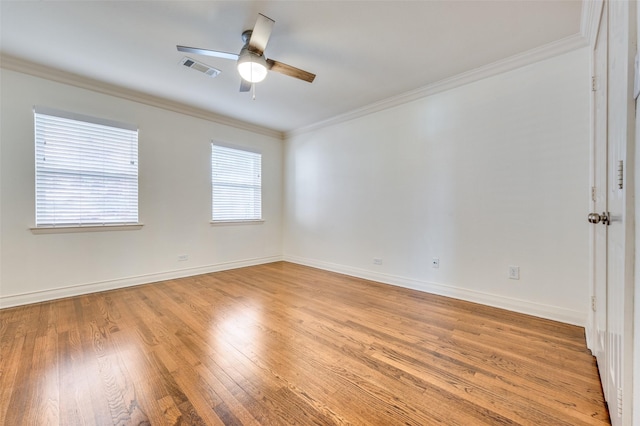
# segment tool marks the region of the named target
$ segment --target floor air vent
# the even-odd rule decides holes
[[[185,57],[181,60],[181,64],[189,68],[196,70],[205,74],[213,78],[219,75],[221,71],[217,69],[196,61],[187,57]]]

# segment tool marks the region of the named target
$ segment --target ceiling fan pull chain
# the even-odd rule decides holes
[[[255,85],[256,87],[255,83],[252,83],[252,91],[253,95],[252,98],[255,102],[256,97],[255,92]]]

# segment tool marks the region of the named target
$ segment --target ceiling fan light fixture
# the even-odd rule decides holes
[[[251,83],[256,83],[264,80],[268,71],[265,58],[261,55],[252,52],[247,49],[243,49],[238,59],[237,68],[240,75],[243,79]]]

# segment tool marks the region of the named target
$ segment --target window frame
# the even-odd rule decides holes
[[[93,231],[140,229],[143,225],[140,221],[139,183],[140,179],[139,166],[139,130],[137,126],[131,124],[40,106],[34,106],[33,110],[34,136],[34,215],[34,226],[30,229],[35,233],[76,232]],[[76,217],[66,220],[39,220],[39,216],[45,213],[43,208],[41,212],[37,209],[44,207],[38,197],[39,192],[43,190],[40,183],[47,168],[43,170],[41,161],[38,156],[42,154],[42,148],[38,145],[44,136],[39,133],[39,119],[46,120],[71,120],[77,122],[80,129],[97,133],[99,126],[108,127],[107,131],[130,132],[132,137],[129,143],[129,149],[135,149],[135,153],[129,152],[130,160],[135,161],[135,174],[126,176],[124,166],[120,175],[112,175],[112,179],[106,179],[112,186],[119,176],[125,176],[125,180],[136,183],[124,187],[125,195],[128,190],[129,196],[120,194],[119,200],[127,200],[126,207],[130,208],[130,220],[124,215],[121,220],[114,220],[106,214],[106,208],[98,209],[98,218],[94,220],[86,220],[81,209],[76,209],[73,213]],[[118,171],[117,167],[112,170],[87,167],[83,171],[80,166],[74,168],[69,164],[60,164],[69,167],[66,170],[79,176],[108,176],[111,171]],[[88,153],[93,153],[105,148],[103,143]],[[115,139],[106,139],[107,144]],[[115,150],[109,154],[113,155],[119,151]],[[127,150],[120,147],[120,152]],[[83,125],[87,125],[86,129],[82,129]],[[101,199],[98,195],[95,200]],[[56,182],[51,187],[55,188]],[[73,190],[73,184],[69,187]]]
[[[260,150],[234,144],[211,140],[210,143],[210,183],[211,187],[210,196],[210,225],[242,225],[259,224],[264,223],[263,196],[264,189],[263,182],[263,175],[262,171],[263,155]],[[243,152],[244,153],[259,155],[260,175],[259,183],[260,197],[260,218],[232,218],[214,219],[214,191],[215,187],[214,176],[214,147]]]

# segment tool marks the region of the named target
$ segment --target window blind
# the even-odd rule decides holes
[[[67,226],[129,224],[138,223],[138,131],[134,126],[43,108],[34,108],[36,159],[36,226]]]
[[[212,221],[246,221],[262,219],[261,202],[261,154],[212,144]]]

